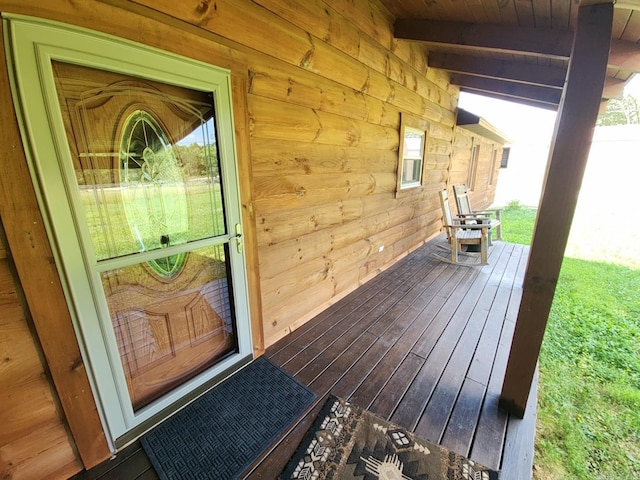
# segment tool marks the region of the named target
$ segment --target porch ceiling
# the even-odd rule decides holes
[[[429,52],[429,65],[450,72],[452,82],[465,91],[554,110],[558,107],[566,75],[579,6],[587,4],[607,3],[599,0],[475,0],[471,1],[423,0],[398,1],[394,0],[381,0],[395,19],[395,38],[402,40],[421,42]],[[612,98],[621,98],[623,87],[640,68],[640,0],[625,0],[615,3],[611,46],[607,76],[602,96],[604,102]]]

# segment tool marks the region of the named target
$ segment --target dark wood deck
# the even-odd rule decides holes
[[[522,480],[531,478],[535,425],[535,384],[526,417],[521,420],[513,418],[498,409],[498,401],[521,294],[521,285],[528,249],[522,246],[498,242],[490,249],[490,265],[472,268],[447,264],[431,256],[440,238],[423,246],[268,349],[266,356],[315,391],[319,396],[307,413],[245,473],[248,479],[273,479],[282,470],[329,394],[340,396],[420,435],[501,472],[501,480]],[[156,475],[137,442],[109,462],[77,476],[77,480],[93,478],[157,479]]]

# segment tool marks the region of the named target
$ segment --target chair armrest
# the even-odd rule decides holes
[[[477,230],[481,229],[488,230],[491,226],[489,223],[485,224],[479,223],[481,224],[472,224],[468,225],[462,224],[444,225],[447,227],[459,229],[464,229]]]
[[[493,221],[490,216],[474,216],[466,215],[462,218],[453,218],[454,222],[468,222],[470,221],[485,222],[489,220]]]
[[[475,212],[473,213],[480,214],[494,215],[499,218],[501,214],[502,210],[501,208],[499,209],[489,209],[477,212]]]

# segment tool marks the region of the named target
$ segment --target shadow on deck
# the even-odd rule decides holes
[[[439,237],[418,249],[268,349],[265,356],[317,392],[318,398],[303,417],[245,473],[248,479],[274,479],[283,468],[330,393],[344,398],[428,439],[494,469],[501,469],[501,480],[522,480],[531,478],[534,446],[536,387],[534,383],[525,419],[514,418],[498,409],[498,402],[521,295],[521,288],[528,251],[527,247],[496,241],[490,252],[489,265],[471,268],[443,263],[431,254],[444,239]],[[157,478],[137,442],[121,453],[108,469],[87,471],[77,478]],[[122,476],[127,462],[138,467]]]

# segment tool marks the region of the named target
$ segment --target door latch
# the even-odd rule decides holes
[[[244,253],[243,252],[242,229],[242,228],[240,224],[236,224],[235,227],[235,236],[237,251],[240,254]]]

